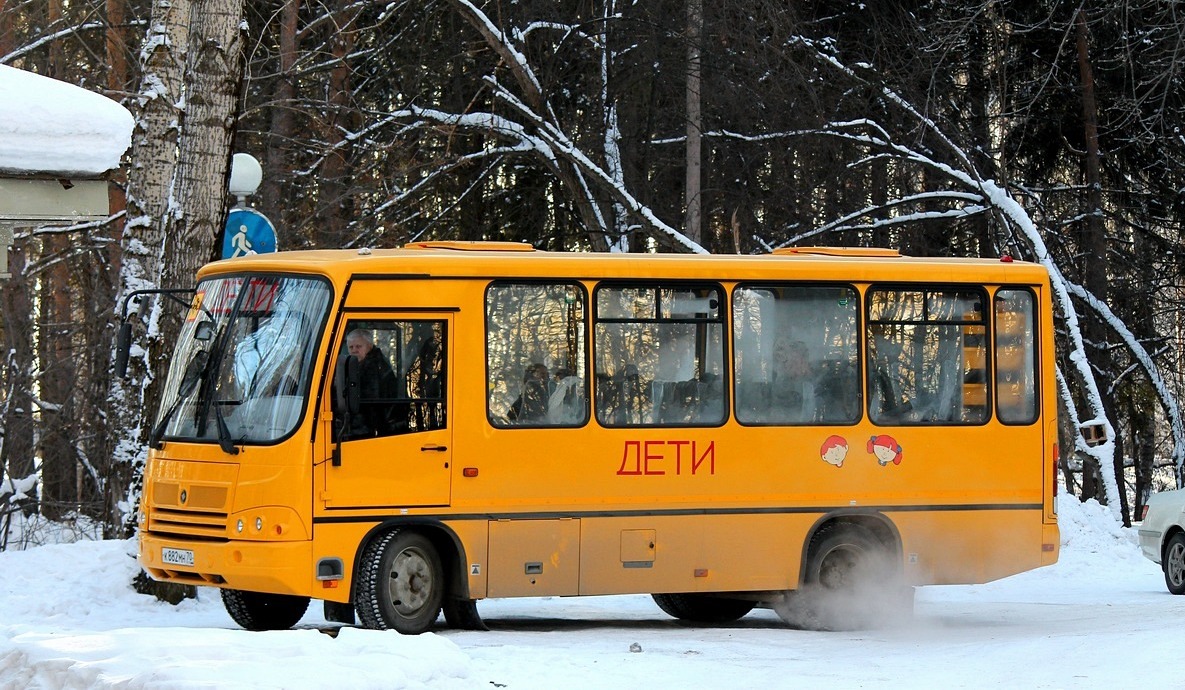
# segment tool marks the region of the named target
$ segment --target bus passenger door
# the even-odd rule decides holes
[[[334,455],[327,467],[325,501],[327,508],[441,506],[449,504],[451,487],[451,379],[450,316],[420,313],[404,316],[388,314],[351,317],[337,336],[338,350],[332,385]]]

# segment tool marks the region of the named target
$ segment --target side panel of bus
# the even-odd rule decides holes
[[[877,426],[865,412],[855,424],[822,426],[740,426],[730,406],[727,421],[717,426],[602,428],[592,417],[580,427],[500,428],[491,425],[487,408],[486,325],[482,305],[488,280],[357,280],[351,287],[335,343],[343,341],[347,322],[410,321],[448,314],[449,353],[448,438],[431,441],[448,448],[433,489],[421,494],[412,472],[403,491],[400,468],[427,445],[396,437],[368,439],[342,455],[340,465],[320,464],[315,510],[317,553],[332,553],[351,563],[362,540],[378,523],[433,525],[460,547],[458,562],[471,597],[668,592],[778,591],[799,586],[803,555],[812,529],[828,518],[872,521],[899,536],[905,581],[915,584],[986,581],[1039,566],[1047,471],[1043,425]],[[877,454],[891,436],[894,462]],[[837,467],[829,449],[842,446],[843,458]],[[595,406],[597,392],[586,386]],[[594,373],[579,371],[587,383]],[[595,283],[582,283],[590,295]]]

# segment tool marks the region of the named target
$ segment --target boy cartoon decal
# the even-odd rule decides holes
[[[836,435],[830,435],[821,446],[820,453],[822,460],[836,467],[841,467],[845,459],[848,452],[848,443],[844,437]]]
[[[867,452],[875,456],[878,462],[881,466],[885,466],[891,462],[895,465],[900,464],[903,454],[903,449],[892,436],[886,435],[879,435],[877,436],[872,436],[867,443]]]

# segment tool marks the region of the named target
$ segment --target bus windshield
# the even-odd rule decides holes
[[[217,442],[230,453],[237,444],[272,443],[293,432],[307,406],[315,347],[322,333],[332,290],[326,281],[305,277],[258,275],[212,279],[200,282],[182,328],[166,382],[160,412],[150,440],[155,447],[161,439]]]

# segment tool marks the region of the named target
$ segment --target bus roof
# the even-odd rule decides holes
[[[874,248],[791,247],[759,255],[728,255],[561,252],[540,251],[525,243],[440,241],[413,243],[397,249],[298,250],[248,256],[214,262],[199,270],[199,279],[215,275],[255,272],[293,272],[323,275],[340,284],[355,276],[379,277],[388,273],[393,276],[513,278],[763,280],[902,281],[1047,284],[1049,275],[1039,264],[1013,260],[1007,256],[995,259],[903,256],[895,250]]]

